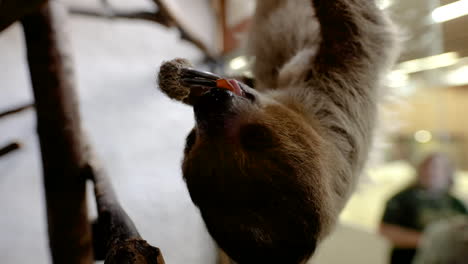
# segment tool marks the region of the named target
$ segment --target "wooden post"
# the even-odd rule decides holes
[[[87,160],[86,144],[82,137],[78,107],[75,90],[74,74],[70,54],[70,48],[66,38],[64,21],[66,17],[66,11],[55,1],[49,1],[34,12],[21,19],[27,48],[27,56],[35,102],[37,118],[37,126],[43,165],[43,179],[46,199],[49,241],[53,263],[62,264],[89,264],[93,262],[91,227],[88,221],[87,208],[85,192],[85,180],[80,173]]]

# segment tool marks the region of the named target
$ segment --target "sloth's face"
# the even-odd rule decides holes
[[[272,182],[286,184],[295,184],[300,180],[296,176],[304,174],[309,167],[315,167],[313,163],[320,147],[316,133],[301,115],[283,105],[275,100],[253,90],[239,82],[242,92],[232,92],[226,89],[214,88],[200,97],[194,105],[196,125],[187,137],[183,167],[184,176],[189,184],[193,181],[199,183],[203,181],[207,187],[214,184],[218,191],[229,191],[221,189],[231,189],[233,184],[238,184],[244,187],[235,191],[240,192],[249,188],[246,184],[261,185]]]

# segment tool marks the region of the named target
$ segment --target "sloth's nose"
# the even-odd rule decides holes
[[[235,96],[232,92],[226,89],[218,88],[212,88],[208,92],[201,96],[194,106],[194,111],[197,124],[203,128],[212,129],[219,127],[224,127],[226,116],[232,114],[231,112],[232,102]]]

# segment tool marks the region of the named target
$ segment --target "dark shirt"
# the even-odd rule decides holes
[[[387,202],[382,221],[387,224],[395,225],[421,232],[430,224],[440,220],[445,219],[462,214],[467,214],[468,212],[463,203],[448,193],[448,192],[435,195],[417,186],[412,186],[398,193]],[[416,252],[416,249],[401,248],[393,247],[391,254],[391,264],[410,264]]]

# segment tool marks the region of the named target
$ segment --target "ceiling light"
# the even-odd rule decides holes
[[[245,56],[240,56],[231,60],[229,64],[230,68],[234,70],[238,70],[245,67],[248,64],[247,59]]]
[[[463,85],[468,84],[468,65],[465,65],[448,73],[446,77],[446,81],[451,85]]]
[[[388,81],[387,85],[391,87],[397,88],[398,87],[402,87],[407,85],[409,81],[409,77],[408,74],[400,70],[393,70],[395,71],[391,71],[387,76],[387,81]]]
[[[403,62],[397,65],[396,69],[408,74],[422,71],[445,67],[450,66],[456,64],[459,60],[458,53],[454,52],[448,52],[450,53],[445,53],[433,56]]]
[[[437,8],[433,10],[432,14],[432,18],[434,21],[439,23],[454,19],[468,14],[468,0],[460,0]]]
[[[244,72],[244,76],[248,78],[254,78],[253,72],[250,70]]]
[[[382,10],[387,8],[391,6],[392,4],[392,0],[376,0],[376,3],[379,8],[382,9]]]
[[[419,130],[414,134],[414,138],[417,142],[421,143],[425,143],[429,142],[432,138],[432,134],[429,131],[425,130]]]

